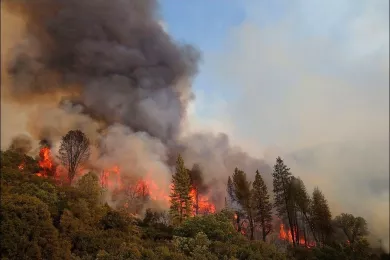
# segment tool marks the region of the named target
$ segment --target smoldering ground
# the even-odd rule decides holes
[[[28,115],[26,126],[29,133],[37,140],[49,139],[55,149],[61,136],[71,129],[78,128],[85,132],[96,146],[90,160],[98,169],[118,165],[125,173],[143,176],[152,170],[154,180],[168,189],[171,171],[171,164],[169,158],[181,151],[189,169],[196,163],[202,165],[204,186],[213,185],[213,197],[218,205],[223,203],[227,176],[237,167],[254,174],[256,168],[268,174],[269,168],[263,161],[252,158],[238,148],[232,148],[227,135],[197,134],[184,138],[179,138],[188,105],[194,97],[191,87],[192,79],[197,73],[200,54],[193,46],[176,42],[166,32],[159,21],[158,6],[156,0],[110,0],[32,0],[28,1],[6,1],[3,5],[8,12],[12,12],[22,19],[23,32],[21,37],[11,45],[6,62],[7,92],[4,98],[7,102],[20,107],[27,103],[32,105],[22,111]]]

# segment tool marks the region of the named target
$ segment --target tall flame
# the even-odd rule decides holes
[[[189,195],[190,195],[192,201],[193,209],[193,215],[195,215],[199,213],[202,214],[207,214],[214,213],[216,212],[215,205],[209,201],[209,200],[208,196],[200,194],[197,190],[196,188],[192,187]]]
[[[40,172],[36,173],[37,176],[46,177],[50,176],[51,175],[55,175],[55,166],[52,159],[51,151],[49,147],[41,147],[39,155],[40,159],[38,163],[41,169]]]
[[[283,223],[281,223],[280,226],[279,235],[279,239],[286,241],[287,241],[290,243],[294,242],[293,241],[293,234],[292,234],[290,229],[287,229],[287,233],[286,231]],[[308,241],[302,236],[301,236],[298,242],[299,245],[306,245],[307,247],[311,247],[315,246],[315,242]],[[294,235],[295,235],[297,231],[296,228],[293,231]]]

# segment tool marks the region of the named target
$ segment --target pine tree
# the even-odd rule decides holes
[[[239,170],[236,167],[231,181],[230,188],[227,188],[231,190],[232,196],[236,202],[240,205],[246,216],[249,222],[250,234],[250,239],[253,240],[254,238],[254,213],[252,199],[251,183],[247,179],[246,174],[243,170]],[[237,212],[237,217],[239,214]],[[228,183],[229,185],[229,178]]]
[[[170,213],[173,224],[181,224],[187,217],[191,216],[192,210],[192,202],[190,194],[191,186],[191,182],[189,173],[187,169],[185,168],[183,158],[179,155],[176,162],[176,170],[172,177],[172,184],[170,198],[171,205],[170,208]]]
[[[255,218],[259,223],[262,229],[262,237],[264,242],[266,241],[266,237],[272,230],[272,206],[269,196],[267,187],[261,175],[257,169],[255,179],[253,183],[253,188],[252,195],[253,203],[255,214]]]
[[[275,198],[274,205],[277,211],[278,216],[281,218],[287,216],[293,241],[293,245],[295,246],[295,242],[293,214],[293,205],[291,195],[292,195],[291,188],[291,182],[292,176],[288,167],[284,164],[283,160],[279,157],[277,157],[276,162],[272,175],[273,175],[273,190]]]
[[[231,178],[229,175],[227,185],[227,191],[230,201],[230,203],[235,202],[236,202],[236,198],[235,197],[233,183]]]
[[[307,243],[307,237],[306,226],[308,226],[309,227],[315,241],[317,242],[316,233],[315,235],[313,224],[310,217],[310,209],[311,199],[302,180],[298,177],[299,178],[294,179],[295,191],[295,201],[297,209],[301,217],[301,221],[302,223],[305,240],[305,243]]]
[[[332,232],[332,220],[331,213],[329,208],[328,203],[323,194],[317,186],[313,192],[312,198],[311,209],[311,217],[314,229],[317,234],[317,240],[322,244],[326,244],[328,241]]]

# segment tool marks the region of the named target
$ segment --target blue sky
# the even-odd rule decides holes
[[[388,241],[389,235],[388,229],[389,205],[389,188],[382,189],[380,195],[371,192],[380,188],[368,183],[388,183],[389,161],[389,57],[389,0],[250,0],[246,1],[232,0],[161,0],[162,14],[170,34],[177,40],[192,44],[202,52],[203,60],[200,67],[200,72],[194,83],[194,91],[198,96],[193,123],[203,130],[222,131],[228,133],[232,141],[250,153],[272,162],[277,155],[281,155],[296,174],[304,180],[309,189],[319,185],[328,198],[336,215],[341,208],[364,217],[373,225],[373,230]]]
[[[245,6],[238,0],[230,0],[226,1],[220,0],[211,1],[207,0],[192,1],[172,0],[160,0],[161,8],[161,12],[165,23],[167,24],[169,32],[175,40],[187,43],[194,45],[197,49],[201,50],[203,58],[200,67],[200,72],[196,78],[194,84],[194,88],[195,92],[206,91],[210,99],[214,94],[219,96],[223,93],[218,93],[216,85],[218,84],[211,75],[213,72],[207,69],[208,67],[206,56],[208,54],[223,52],[226,48],[226,38],[231,28],[240,24],[244,21],[246,14]],[[198,111],[202,116],[207,116],[206,109],[199,108]]]

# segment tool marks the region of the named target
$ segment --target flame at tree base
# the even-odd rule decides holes
[[[150,171],[146,176],[138,178],[134,177],[129,183],[124,177],[130,177],[121,175],[121,170],[119,166],[114,165],[113,167],[102,169],[99,178],[99,182],[102,188],[109,191],[110,194],[115,194],[122,193],[122,197],[127,196],[140,197],[157,202],[162,206],[169,207],[170,203],[170,197],[168,191],[170,187],[172,190],[172,185],[167,184],[164,190],[165,185],[158,185],[152,177]],[[48,146],[45,146],[40,149],[38,164],[41,170],[34,175],[44,178],[53,178],[60,184],[68,183],[67,174],[67,170],[59,164],[54,162],[51,151]],[[210,201],[208,195],[199,193],[193,186],[189,194],[193,206],[192,215],[203,214],[201,215],[216,213],[216,206]],[[75,179],[80,178],[90,170],[79,167]],[[25,166],[23,163],[18,166],[19,170],[23,170]],[[125,207],[130,203],[127,202],[122,205]]]
[[[286,241],[290,243],[293,243],[293,236],[290,229],[287,230],[287,233],[286,231],[283,223],[281,223],[280,226],[279,235],[279,239],[282,240]],[[299,245],[303,245],[309,248],[313,247],[316,245],[315,242],[305,240],[305,238],[304,237],[300,237],[299,241],[296,243]],[[295,234],[296,232],[296,230],[292,230],[294,231]]]

